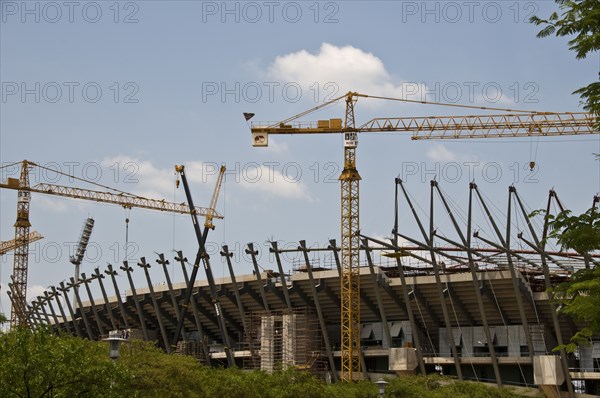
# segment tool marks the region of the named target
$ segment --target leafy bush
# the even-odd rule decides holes
[[[72,397],[76,396],[95,397],[122,397],[129,380],[129,370],[120,363],[114,363],[108,358],[106,345],[73,337],[59,337],[44,329],[34,332],[24,329],[19,329],[0,335],[0,397],[16,396],[21,397]]]
[[[120,358],[114,364],[108,357],[108,348],[106,343],[93,342],[73,337],[59,337],[46,330],[35,331],[19,330],[0,335],[0,397],[18,396],[23,397],[70,397],[74,396],[95,397],[170,397],[211,398],[215,397],[244,398],[378,398],[378,387],[371,382],[327,384],[309,373],[295,369],[279,370],[272,373],[205,367],[192,357],[165,354],[151,343],[133,340],[122,345]],[[439,398],[451,396],[455,398],[509,398],[518,396],[508,390],[495,388],[472,382],[454,382],[436,375],[390,379],[386,391],[386,397],[418,398],[425,397]]]

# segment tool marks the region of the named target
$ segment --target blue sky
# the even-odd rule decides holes
[[[350,90],[371,94],[482,106],[549,111],[581,111],[578,98],[570,93],[597,78],[599,63],[598,54],[577,62],[564,39],[536,39],[537,28],[526,22],[531,14],[546,16],[557,7],[553,1],[445,2],[441,1],[243,2],[157,1],[119,2],[1,2],[0,49],[1,110],[0,117],[0,164],[5,165],[25,159],[126,191],[182,203],[185,199],[182,189],[175,191],[173,165],[186,164],[197,205],[209,205],[216,167],[224,161],[229,169],[217,209],[226,217],[209,236],[214,248],[226,241],[238,254],[250,240],[263,249],[270,238],[293,246],[300,238],[321,246],[339,235],[339,186],[337,182],[342,156],[341,137],[272,136],[270,148],[251,148],[250,131],[241,113],[256,112],[255,120],[282,120]],[[592,154],[600,152],[600,137],[443,141],[413,141],[399,133],[359,137],[358,166],[361,176],[361,221],[363,233],[388,237],[392,226],[393,179],[402,176],[415,200],[427,209],[429,182],[435,174],[445,192],[465,209],[469,182],[473,178],[502,215],[506,206],[507,188],[513,182],[532,210],[544,206],[548,190],[554,187],[566,206],[582,212],[600,189],[600,169]],[[45,235],[30,258],[29,283],[32,295],[73,275],[68,258],[86,217],[95,217],[94,244],[83,266],[84,273],[124,259],[125,218],[130,217],[130,257],[155,259],[154,252],[170,253],[174,247],[193,258],[195,239],[189,218],[133,209],[129,214],[119,207],[34,195],[31,207],[32,228]],[[360,99],[355,109],[358,124],[373,117],[474,114],[478,111]],[[0,241],[14,238],[16,192],[0,190]],[[0,258],[1,311],[9,312],[10,304],[5,294],[12,268],[12,255]],[[344,117],[341,103],[308,119]],[[413,221],[404,207],[401,218],[404,231],[417,237]],[[251,264],[243,258],[236,264],[237,273],[251,273]],[[227,273],[217,253],[213,263],[217,277]],[[261,267],[274,268],[266,253],[261,254]],[[17,177],[15,169],[4,168],[1,177]],[[146,285],[143,274],[136,271],[136,283]],[[161,270],[153,268],[154,281],[161,282]],[[532,174],[526,166],[534,159],[538,167]]]

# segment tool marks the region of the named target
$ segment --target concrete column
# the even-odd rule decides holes
[[[274,317],[269,315],[265,315],[261,317],[261,337],[260,335],[261,343],[260,353],[261,359],[261,370],[269,372],[274,371]]]
[[[542,355],[533,357],[534,377],[534,383],[540,387],[547,398],[560,398],[560,387],[565,380],[561,363],[561,358],[556,355]]]
[[[415,374],[415,371],[419,364],[417,358],[416,348],[390,348],[389,353],[389,370],[395,371],[399,376],[406,375],[410,375]]]

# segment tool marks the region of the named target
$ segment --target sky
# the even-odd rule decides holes
[[[280,121],[350,91],[404,99],[525,110],[577,112],[583,111],[573,91],[597,79],[600,63],[598,53],[577,61],[565,38],[536,39],[538,28],[527,22],[531,15],[545,17],[558,8],[553,1],[226,1],[56,1],[1,1],[0,13],[0,178],[18,178],[19,169],[10,165],[25,159],[76,177],[143,196],[181,203],[186,199],[182,188],[175,189],[174,164],[185,164],[196,206],[209,206],[219,165],[224,162],[228,168],[217,208],[225,217],[208,236],[215,277],[228,275],[218,251],[225,242],[234,253],[236,274],[247,274],[254,269],[243,251],[249,241],[259,248],[259,263],[264,270],[277,267],[267,251],[269,240],[277,240],[280,246],[295,247],[301,238],[314,248],[340,236],[339,177],[343,155],[342,136],[271,136],[269,148],[253,148],[243,111],[257,114],[252,121]],[[531,211],[544,207],[549,189],[554,188],[565,205],[578,213],[587,209],[600,188],[600,167],[593,154],[600,153],[600,136],[442,141],[412,141],[404,133],[360,135],[357,160],[361,181],[361,231],[370,236],[388,238],[393,224],[394,178],[401,177],[422,215],[429,202],[429,181],[435,178],[457,207],[466,211],[469,181],[475,181],[501,219],[506,212],[508,187],[513,183]],[[97,267],[145,258],[153,264],[158,252],[173,260],[173,250],[182,250],[192,260],[197,248],[190,217],[139,209],[127,211],[117,206],[33,194],[30,215],[32,227],[46,238],[31,246],[29,262],[29,298],[73,276],[73,266],[68,262],[87,216],[95,219],[95,229],[81,270],[89,275]],[[360,98],[355,109],[357,125],[377,117],[489,114],[497,112]],[[0,241],[14,239],[16,191],[0,190]],[[7,289],[14,257],[9,253],[0,259],[0,312],[10,313]],[[105,190],[38,169],[31,174],[32,185],[42,182]],[[419,238],[418,230],[404,202],[400,204],[400,231]],[[344,118],[343,101],[301,120]],[[157,284],[165,278],[155,264],[150,273]],[[134,266],[137,286],[147,285],[142,271]],[[450,231],[448,221],[441,218],[435,222],[440,231]],[[287,256],[284,267],[289,271],[299,257]],[[177,266],[170,264],[176,282],[183,279]],[[523,220],[514,222],[515,233],[524,228]],[[126,253],[126,218],[130,219]],[[126,277],[120,276],[121,289],[127,287]],[[328,261],[314,253],[314,261]],[[481,229],[491,231],[482,220]]]

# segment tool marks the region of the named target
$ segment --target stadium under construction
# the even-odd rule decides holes
[[[565,343],[583,326],[558,311],[546,289],[567,280],[575,270],[600,264],[598,255],[546,249],[548,226],[542,216],[532,217],[514,187],[509,187],[506,210],[493,209],[474,182],[470,187],[468,204],[455,204],[432,180],[430,202],[414,203],[401,181],[397,181],[395,225],[390,238],[371,237],[355,231],[360,238],[360,349],[361,379],[418,373],[440,373],[461,379],[541,388],[547,396],[578,392],[597,394],[600,377],[600,341],[592,341],[572,355],[554,348]],[[99,341],[114,330],[125,330],[127,337],[153,341],[166,351],[193,355],[204,363],[270,371],[291,366],[312,371],[333,382],[340,378],[341,352],[340,312],[341,278],[340,247],[334,239],[318,247],[301,240],[293,244],[272,241],[261,257],[256,246],[250,243],[243,249],[255,269],[251,275],[235,275],[231,249],[224,244],[217,255],[177,252],[172,256],[158,254],[156,259],[141,258],[133,264],[112,265],[53,286],[23,309],[32,327],[48,324],[57,332]],[[408,236],[398,224],[399,211],[416,226],[419,238]],[[224,261],[229,277],[213,278],[208,261]],[[547,210],[564,210],[554,190],[549,192]],[[149,267],[161,267],[165,279],[151,280]],[[133,272],[145,273],[145,286],[134,286]],[[184,281],[173,281],[173,267],[181,270]],[[428,208],[424,216],[416,208]],[[91,290],[102,292],[96,298]]]

